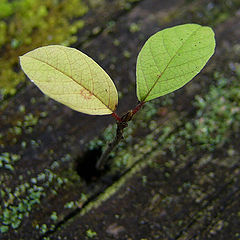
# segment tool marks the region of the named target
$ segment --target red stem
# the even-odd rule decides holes
[[[117,122],[121,122],[121,118],[114,112],[113,111],[112,115],[115,119]]]
[[[135,115],[141,108],[145,103],[146,102],[141,102],[132,110],[131,111],[131,116]],[[113,112],[112,115],[115,119],[117,122],[122,122],[122,118],[117,115],[117,113]]]
[[[146,102],[140,102],[132,111],[132,115],[136,114],[141,108],[145,103]]]
[[[116,147],[123,137],[123,130],[128,126],[127,122],[131,120],[133,115],[138,112],[145,102],[140,102],[133,110],[129,110],[126,114],[121,117],[121,118],[114,112],[111,114],[115,119],[117,122],[117,129],[115,139],[109,144],[107,149],[103,152],[100,158],[97,162],[96,167],[98,169],[102,169],[106,165],[108,158],[108,157],[112,150]]]

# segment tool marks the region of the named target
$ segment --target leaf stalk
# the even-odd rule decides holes
[[[104,168],[108,162],[109,156],[109,155],[124,137],[123,136],[123,132],[126,127],[128,127],[128,122],[132,120],[132,118],[141,108],[144,104],[146,102],[141,102],[132,110],[130,110],[120,118],[114,111],[111,115],[115,118],[117,126],[116,135],[113,141],[108,145],[107,149],[103,152],[96,165],[96,169],[100,170],[104,169]]]

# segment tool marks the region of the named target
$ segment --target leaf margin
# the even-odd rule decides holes
[[[32,50],[19,57],[20,61],[20,65],[23,71],[27,76],[43,93],[56,101],[61,103],[69,107],[74,110],[88,114],[93,115],[106,115],[111,114],[116,110],[118,102],[118,95],[116,87],[114,83],[110,77],[102,67],[90,57],[86,54],[74,48],[62,46],[63,45],[46,45],[48,46],[43,46]],[[92,113],[88,111],[87,112],[76,109],[76,107],[71,106],[71,103],[66,103],[62,101],[57,100],[53,97],[46,93],[39,87],[34,78],[29,77],[29,73],[28,72],[23,65],[26,58],[34,58],[30,55],[39,51],[45,50],[48,48],[59,48],[67,50],[75,51],[75,53],[79,54],[79,52],[82,56],[90,61],[108,77],[108,81],[110,82],[112,89],[115,95],[115,99],[114,102],[113,107],[109,106],[106,104],[88,89],[81,85],[78,81],[73,79],[73,77],[68,75],[60,70],[54,67],[57,71],[61,72],[69,78],[73,80],[76,84],[80,85],[85,89],[97,99],[102,102],[102,103],[108,110],[101,113],[102,112],[95,113],[97,112],[92,112]],[[42,63],[49,65],[49,63],[44,62],[40,59],[36,59]]]
[[[140,102],[146,102],[159,97],[167,94],[177,90],[178,89],[182,87],[192,80],[195,76],[199,74],[204,67],[213,55],[216,47],[215,34],[211,27],[207,26],[203,26],[198,24],[190,23],[186,23],[188,24],[183,24],[172,27],[166,28],[157,32],[148,38],[146,42],[144,44],[139,53],[137,58],[136,69],[136,87],[137,97]],[[145,97],[142,97],[140,93],[140,89],[139,85],[141,85],[141,83],[139,83],[139,73],[140,69],[143,73],[143,71],[141,67],[139,67],[139,63],[141,60],[141,55],[143,51],[141,50],[145,50],[146,46],[148,46],[151,42],[151,41],[156,35],[161,33],[162,34],[168,31],[168,30],[172,30],[176,28],[181,27],[188,26],[186,25],[199,27],[199,29],[206,29],[211,30],[208,32],[212,34],[212,40],[211,45],[213,44],[211,51],[207,60],[205,63],[193,77],[185,83],[177,85],[173,88],[170,89],[172,90],[167,90],[164,92],[160,93],[156,93],[155,96],[149,97],[150,93],[165,72],[165,71],[169,65],[171,63],[172,59],[170,61],[162,72],[157,79],[153,85],[150,89],[150,90],[146,95]],[[146,84],[146,80],[145,78],[145,82]]]

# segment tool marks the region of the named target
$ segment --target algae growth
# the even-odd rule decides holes
[[[88,10],[88,8],[83,1],[73,0],[62,1],[58,0],[53,1],[47,0],[21,0],[7,1],[3,0],[0,5],[0,50],[1,54],[0,63],[1,67],[0,72],[0,100],[6,95],[15,93],[17,85],[21,82],[23,82],[25,78],[18,68],[18,57],[31,50],[40,46],[52,44],[58,44],[69,45],[76,41],[77,37],[76,38],[77,31],[84,26],[84,21],[80,18],[85,15]]]

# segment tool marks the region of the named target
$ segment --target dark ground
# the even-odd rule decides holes
[[[177,239],[240,239],[240,187],[239,114],[240,97],[238,91],[240,74],[238,69],[240,48],[240,1],[177,1],[143,0],[134,2],[128,9],[119,10],[119,1],[104,1],[101,7],[89,12],[85,17],[89,24],[79,32],[77,42],[73,45],[94,58],[110,74],[122,96],[118,110],[120,115],[136,104],[135,83],[135,64],[137,54],[148,37],[157,31],[169,26],[191,22],[212,26],[216,34],[217,47],[215,54],[201,74],[185,87],[169,97],[163,97],[146,106],[136,117],[126,133],[125,141],[115,153],[111,168],[101,174],[90,167],[101,151],[102,144],[98,140],[91,141],[96,137],[105,142],[112,134],[103,130],[114,121],[108,116],[88,116],[74,111],[45,97],[36,87],[30,84],[22,88],[16,95],[2,103],[0,111],[1,125],[0,153],[18,154],[15,161],[13,156],[8,157],[14,169],[9,170],[6,163],[0,170],[1,178],[1,226],[9,226],[9,230],[1,235],[1,239],[118,239],[126,240]],[[196,95],[207,101],[199,118],[200,109],[195,100]],[[220,98],[224,98],[221,106],[231,111],[221,115],[217,103],[222,102]],[[227,82],[223,92],[218,85],[222,75]],[[207,116],[214,124],[198,126]],[[206,127],[209,134],[203,140],[203,132],[196,132]],[[228,103],[226,99],[230,89],[234,92]],[[93,28],[98,29],[96,35],[88,32]],[[220,95],[214,100],[212,94]],[[21,133],[15,128],[21,126]],[[221,91],[227,95],[220,96]],[[25,110],[21,110],[20,106],[24,106]],[[192,129],[186,123],[192,124]]]

